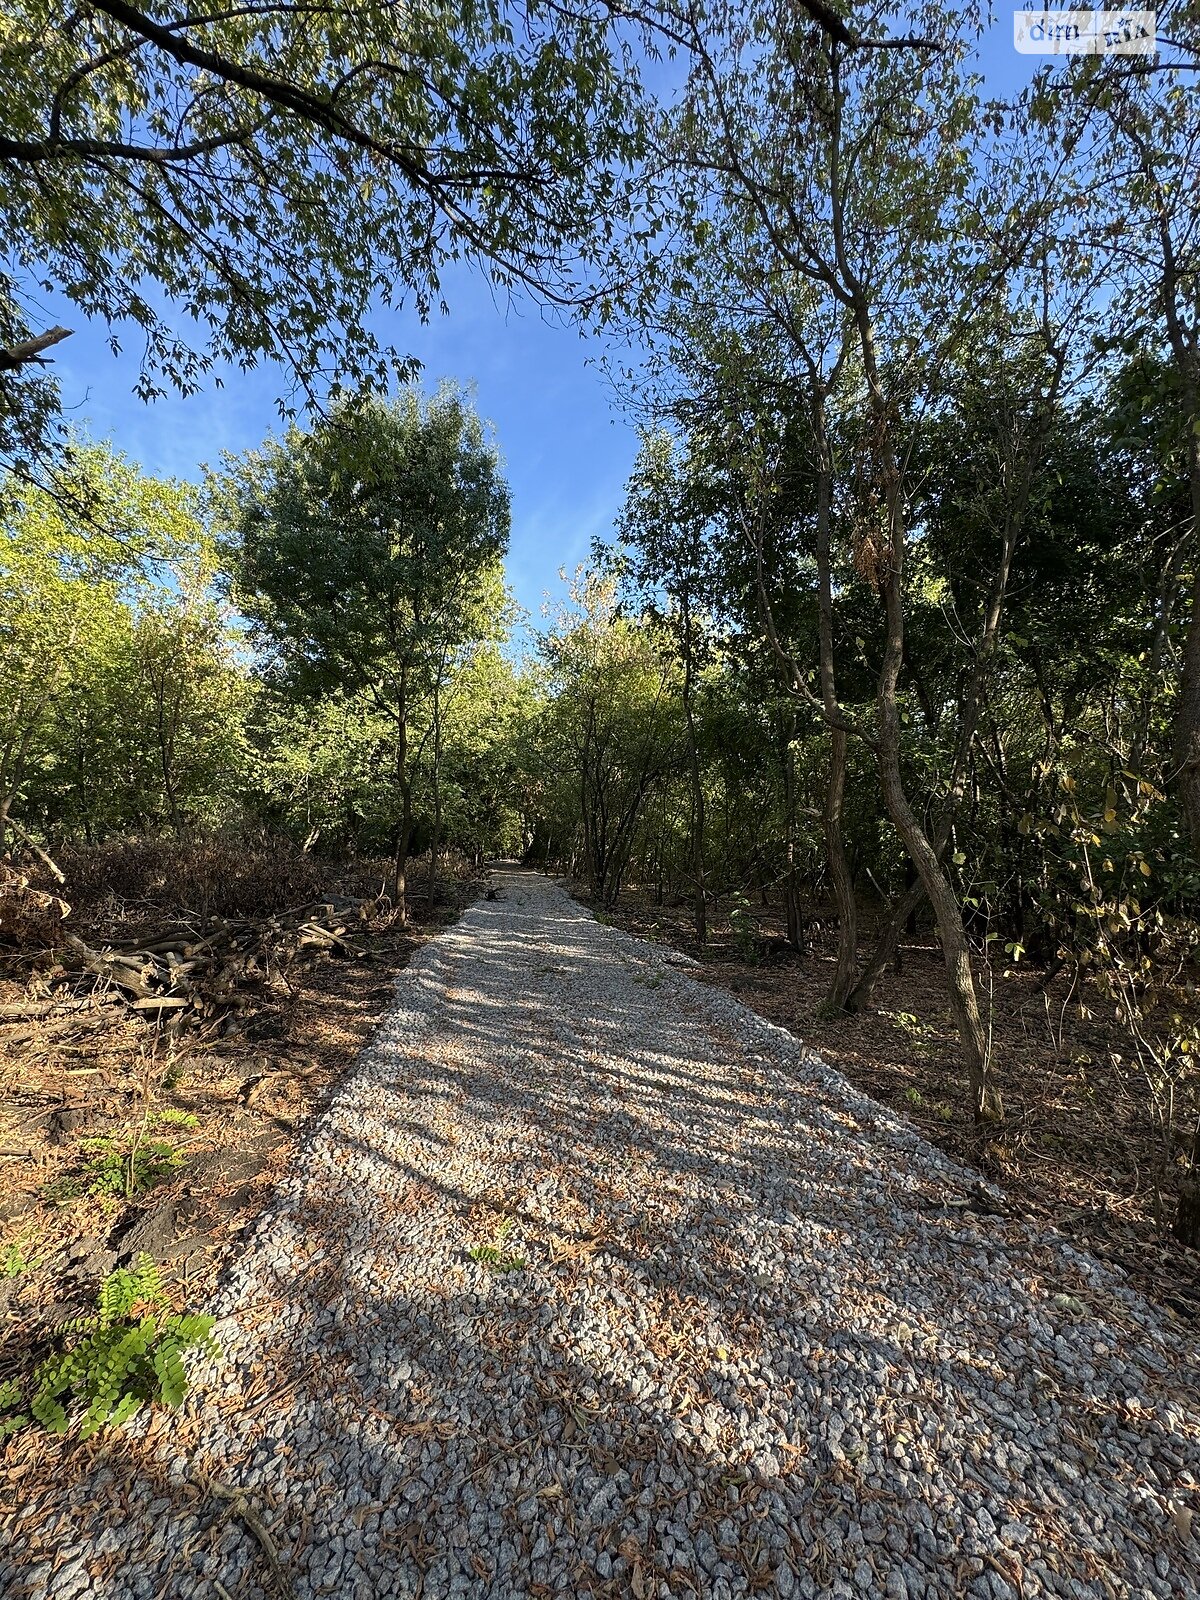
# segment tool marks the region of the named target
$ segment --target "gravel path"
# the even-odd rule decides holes
[[[31,1503],[0,1550],[0,1595],[204,1600],[488,1596],[878,1596],[883,1597],[1196,1596],[1200,1589],[1200,1418],[1194,1350],[1111,1272],[1030,1225],[962,1209],[974,1180],[782,1032],[670,964],[662,952],[596,923],[556,885],[515,870],[400,975],[396,1002],[229,1275],[218,1306],[225,1361],[202,1369],[183,1411],[67,1462],[50,1501]]]

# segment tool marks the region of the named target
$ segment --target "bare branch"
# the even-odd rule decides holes
[[[42,352],[70,336],[74,331],[57,325],[42,334],[7,347],[0,347],[0,370],[14,370],[31,363],[46,365]]]

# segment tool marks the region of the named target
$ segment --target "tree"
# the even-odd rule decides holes
[[[694,929],[697,942],[703,945],[707,939],[705,828],[705,800],[697,724],[696,695],[698,679],[708,652],[704,613],[711,597],[713,576],[708,520],[695,485],[689,481],[688,464],[669,435],[659,430],[644,436],[616,528],[632,557],[631,577],[644,590],[660,590],[666,601],[664,616],[682,666],[681,698],[685,730],[692,811],[690,830]]]
[[[1192,557],[1191,617],[1181,657],[1171,750],[1173,785],[1186,823],[1193,854],[1200,857],[1200,562],[1194,553],[1200,537],[1200,278],[1196,253],[1200,246],[1200,198],[1194,176],[1200,163],[1200,126],[1191,76],[1200,52],[1200,21],[1193,6],[1166,7],[1157,14],[1159,36],[1170,41],[1169,53],[1155,59],[1099,57],[1066,79],[1055,94],[1049,81],[1040,78],[1033,92],[1033,110],[1063,138],[1110,174],[1106,206],[1097,202],[1089,227],[1117,237],[1127,280],[1114,314],[1128,353],[1161,346],[1169,366],[1168,390],[1176,407],[1176,443],[1186,459]],[[1082,137],[1099,120],[1108,138],[1098,142]],[[1152,391],[1142,401],[1148,411],[1157,403]]]
[[[853,723],[834,704],[826,671],[821,696],[796,679],[831,724],[870,742],[886,809],[934,908],[974,1109],[980,1121],[1003,1115],[975,989],[961,906],[906,781],[901,685],[905,665],[906,565],[911,539],[911,447],[914,422],[936,398],[938,369],[964,340],[976,304],[998,288],[1047,210],[1025,194],[1014,236],[1009,194],[994,195],[974,176],[972,145],[982,127],[958,38],[889,37],[896,8],[885,4],[862,10],[859,36],[848,41],[826,23],[797,30],[792,7],[774,4],[751,13],[723,2],[687,17],[688,91],[663,133],[664,156],[678,173],[685,196],[679,271],[662,275],[672,293],[686,300],[693,263],[717,253],[726,266],[725,306],[751,304],[793,348],[790,370],[806,369],[815,458],[827,462],[825,406],[838,368],[852,357],[855,461],[847,483],[856,501],[852,545],[856,573],[877,595],[882,639],[871,724]]]
[[[550,673],[549,728],[544,750],[558,775],[564,810],[574,821],[578,852],[593,894],[604,906],[614,904],[632,854],[647,802],[679,757],[679,671],[661,627],[622,616],[616,575],[579,568],[570,583],[568,604],[562,607],[540,645]]]
[[[462,394],[446,387],[430,400],[410,389],[391,405],[370,397],[347,401],[306,434],[298,429],[229,465],[220,501],[232,533],[226,546],[236,598],[269,655],[268,672],[302,693],[366,694],[391,726],[393,742],[394,901],[401,920],[407,917],[406,870],[414,826],[411,735],[415,710],[430,694],[443,654],[481,625],[475,597],[504,552],[509,528],[509,499],[495,451]]]
[[[63,787],[103,785],[102,773],[112,775],[119,742],[114,735],[117,722],[144,724],[145,706],[119,708],[120,699],[129,697],[130,655],[138,607],[163,603],[164,594],[201,564],[206,543],[191,486],[148,479],[124,458],[102,447],[76,445],[72,455],[71,496],[66,503],[32,486],[11,487],[0,505],[0,844],[13,809],[33,785],[44,804],[57,792],[56,816],[73,814]],[[67,741],[87,723],[94,731],[74,753]],[[104,759],[89,772],[84,756]]]
[[[525,282],[563,302],[583,294],[581,257],[627,205],[627,169],[638,151],[640,92],[630,44],[600,0],[455,8],[393,5],[389,0],[343,0],[317,7],[265,0],[260,4],[146,9],[130,0],[94,0],[60,13],[33,0],[16,0],[4,20],[5,93],[0,116],[0,211],[13,265],[0,278],[0,456],[28,449],[54,400],[39,362],[63,329],[38,328],[32,306],[50,289],[111,326],[114,351],[124,324],[144,343],[138,390],[146,398],[172,388],[191,393],[218,361],[246,367],[277,358],[310,396],[327,379],[340,389],[387,378],[399,358],[380,346],[368,323],[373,305],[410,300],[423,315],[440,301],[444,264],[464,258],[480,262],[505,286]]]
[[[199,588],[143,604],[136,615],[130,640],[126,678],[128,698],[139,708],[137,751],[154,764],[146,788],[160,792],[168,822],[176,832],[182,831],[213,796],[236,790],[243,763],[243,728],[249,701],[248,686],[233,660],[226,626],[212,597]]]

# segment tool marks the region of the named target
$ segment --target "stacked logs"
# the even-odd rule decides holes
[[[210,1035],[239,1032],[239,1013],[261,1006],[265,994],[289,992],[285,969],[294,962],[326,954],[361,957],[365,952],[352,941],[351,928],[364,925],[377,903],[332,897],[259,919],[208,918],[135,945],[115,943],[93,948],[75,934],[67,934],[42,982],[48,997],[21,1008],[26,1016],[43,1015],[62,1006],[77,1008],[82,1000],[137,1013],[174,1031],[193,1030]]]

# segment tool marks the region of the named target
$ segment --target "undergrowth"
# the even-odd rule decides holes
[[[527,1263],[523,1257],[507,1251],[503,1247],[513,1225],[511,1218],[506,1218],[500,1223],[495,1232],[493,1242],[470,1247],[467,1253],[471,1259],[497,1273],[505,1273],[523,1269]]]
[[[188,1391],[182,1357],[194,1348],[215,1356],[220,1350],[211,1333],[213,1317],[174,1311],[163,1289],[158,1271],[149,1256],[142,1252],[131,1268],[114,1271],[101,1285],[95,1313],[61,1323],[53,1334],[60,1348],[37,1367],[27,1384],[15,1379],[0,1383],[0,1439],[36,1421],[52,1433],[65,1434],[72,1422],[70,1407],[83,1404],[78,1436],[84,1440],[104,1426],[117,1427],[130,1419],[145,1403],[178,1406]]]
[[[165,1140],[137,1141],[125,1145],[106,1135],[82,1139],[79,1145],[82,1158],[73,1169],[45,1186],[43,1193],[47,1200],[62,1203],[86,1195],[127,1199],[170,1179],[186,1162],[175,1146]]]

